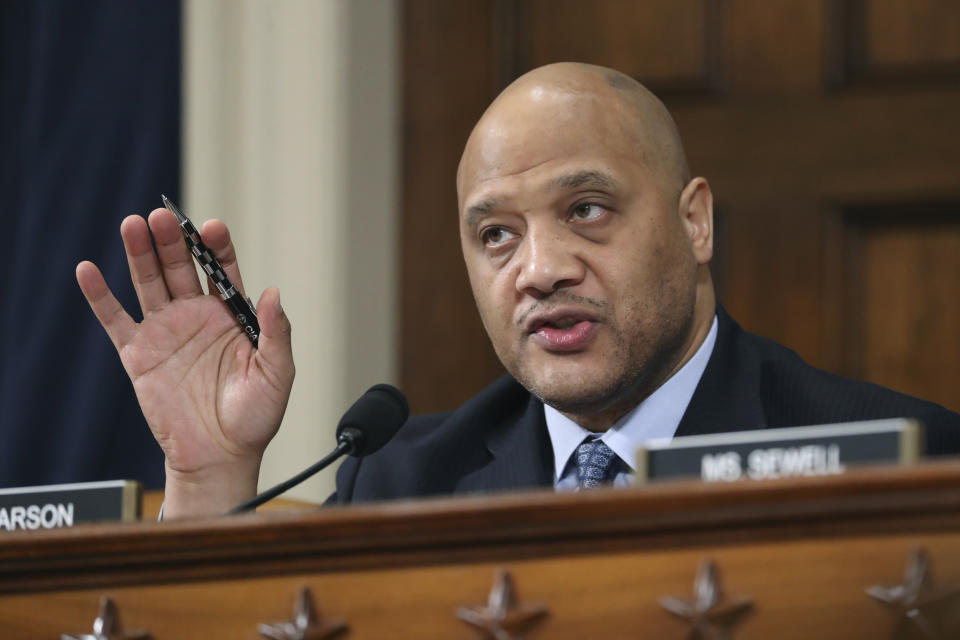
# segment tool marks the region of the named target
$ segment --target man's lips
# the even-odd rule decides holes
[[[596,323],[584,320],[567,329],[561,329],[547,325],[543,325],[535,332],[531,336],[534,341],[548,351],[576,351],[581,350],[589,344],[595,332]]]
[[[586,347],[591,341],[595,333],[597,322],[596,318],[590,313],[573,309],[560,309],[545,313],[538,314],[527,319],[525,326],[528,334],[534,342],[546,350],[564,352],[577,351]]]

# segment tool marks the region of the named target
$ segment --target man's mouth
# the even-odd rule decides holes
[[[528,333],[533,341],[545,350],[555,352],[568,352],[582,350],[590,343],[595,333],[597,322],[595,318],[589,314],[577,311],[559,311],[551,313],[540,314],[528,320],[527,325]]]
[[[550,321],[543,324],[544,327],[566,330],[571,328],[583,320],[571,317],[569,318],[563,318],[556,321]]]

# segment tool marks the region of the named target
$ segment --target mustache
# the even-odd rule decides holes
[[[605,311],[608,306],[607,302],[597,299],[578,295],[564,289],[560,289],[537,301],[518,318],[517,325],[521,327],[525,326],[528,317],[534,313],[545,312],[549,312],[560,305],[567,304],[573,304],[582,307],[589,307],[601,313]]]

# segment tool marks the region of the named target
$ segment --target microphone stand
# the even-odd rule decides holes
[[[228,511],[226,515],[232,515],[249,511],[274,498],[325,468],[345,454],[352,454],[356,447],[356,443],[353,439],[341,436],[335,450],[314,464],[295,476],[267,490],[250,500],[239,505]]]

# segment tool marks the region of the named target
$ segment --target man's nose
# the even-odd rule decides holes
[[[563,238],[561,234],[528,230],[527,234],[524,238],[517,256],[520,266],[516,284],[518,291],[538,298],[552,293],[560,288],[574,286],[584,279],[586,271],[585,265],[575,252],[569,240]]]

